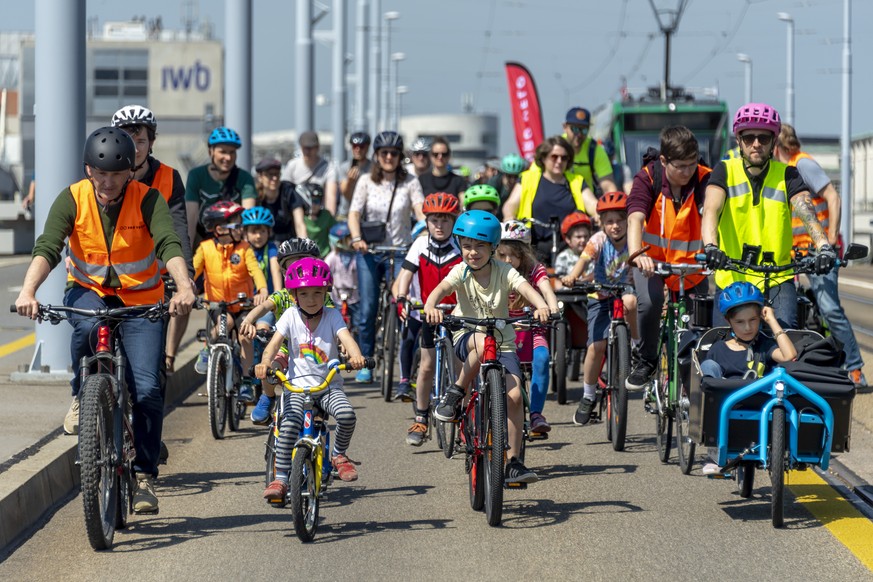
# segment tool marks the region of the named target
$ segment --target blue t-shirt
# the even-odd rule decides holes
[[[575,201],[567,183],[556,184],[541,177],[536,193],[532,202],[531,213],[532,217],[547,224],[552,216],[556,216],[561,220],[577,209]],[[550,240],[552,235],[549,229],[534,225],[533,230],[533,241]]]
[[[259,249],[252,247],[259,265],[263,272],[267,281],[268,290],[268,294],[272,294],[274,291],[270,267],[270,259],[277,257],[277,246],[273,241],[269,241],[265,246]]]

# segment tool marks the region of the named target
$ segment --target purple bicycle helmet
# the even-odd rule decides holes
[[[749,129],[761,129],[771,131],[778,137],[781,127],[781,120],[777,111],[772,107],[763,103],[748,103],[737,110],[734,120],[733,127],[733,132],[735,136],[741,131]]]
[[[309,257],[305,257],[291,264],[286,272],[285,281],[285,287],[288,289],[297,289],[305,287],[321,287],[330,288],[333,284],[332,276],[328,265],[320,259]]]

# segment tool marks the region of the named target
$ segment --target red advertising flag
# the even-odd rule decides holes
[[[521,155],[530,162],[534,159],[535,149],[544,140],[542,117],[537,90],[533,79],[526,67],[519,63],[513,62],[506,62],[506,68],[510,100],[517,144]]]

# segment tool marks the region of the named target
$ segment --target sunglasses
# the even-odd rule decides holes
[[[240,223],[230,223],[228,224],[218,225],[219,228],[228,229],[226,230],[233,231],[239,229],[240,229],[244,226]]]
[[[772,141],[774,137],[772,133],[752,134],[745,133],[739,136],[744,145],[749,146],[753,145],[757,141],[763,146],[769,146]]]
[[[589,130],[589,126],[588,126],[569,125],[570,131],[575,134],[583,134],[588,132]]]
[[[438,159],[447,158],[449,157],[449,153],[447,152],[431,152],[431,156]]]
[[[392,157],[396,158],[400,156],[400,151],[393,149],[383,149],[378,151],[378,155],[383,158]]]
[[[424,151],[420,151],[418,152],[414,152],[411,154],[415,157],[426,157],[428,154],[428,152]]]
[[[549,159],[553,161],[557,161],[560,162],[567,161],[570,159],[568,155],[556,154],[549,154]]]

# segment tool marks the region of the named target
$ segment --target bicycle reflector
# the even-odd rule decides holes
[[[98,329],[98,339],[96,348],[96,352],[111,352],[109,343],[110,331],[109,326],[102,325]]]

